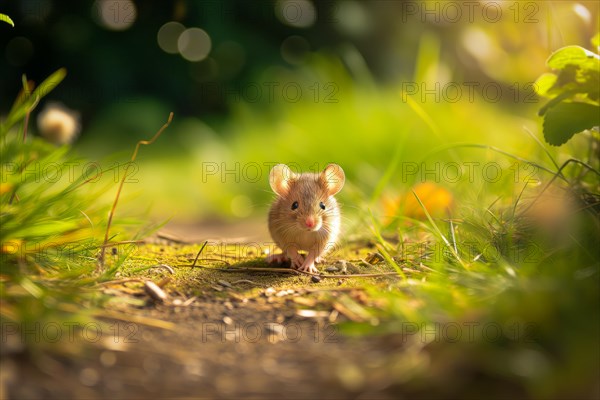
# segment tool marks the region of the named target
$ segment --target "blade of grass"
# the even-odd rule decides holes
[[[37,101],[53,90],[66,76],[66,68],[60,68],[43,81],[38,87],[34,89],[30,96],[28,95],[27,90],[24,90],[24,95],[17,100],[14,104],[2,127],[2,132],[7,132],[14,124],[23,119],[27,112],[31,107],[31,99],[39,99]],[[29,88],[29,84],[24,76],[24,84],[28,90]]]
[[[406,280],[406,276],[402,270],[402,269],[389,254],[386,249],[387,244],[381,235],[377,227],[376,220],[370,208],[369,213],[371,219],[372,225],[372,231],[376,238],[379,242],[381,246],[379,250],[381,251],[382,255],[386,261],[390,264],[403,279]]]
[[[402,99],[406,99],[408,105],[417,115],[430,129],[439,140],[443,140],[443,136],[438,126],[423,108],[406,93],[407,92],[402,91],[401,94]]]
[[[458,254],[458,252],[455,235],[454,225],[452,220],[450,217],[449,222],[449,228],[451,235],[452,243],[455,253]]]
[[[452,245],[449,241],[444,235],[439,228],[429,213],[427,209],[424,204],[416,193],[411,188],[411,190],[417,201],[423,210],[428,220],[432,226],[437,235],[441,238],[452,254],[463,267],[463,268],[468,269],[467,265],[464,263],[459,255],[454,249]]]
[[[33,104],[29,107],[25,116],[23,130],[23,142],[25,142],[27,138],[28,126],[31,113],[39,103],[39,97],[35,97]]]
[[[559,165],[558,164],[547,148],[527,127],[524,127],[525,132],[535,141],[548,157],[553,164],[556,168],[557,170],[559,169]]]
[[[539,164],[515,155],[511,153],[505,151],[493,146],[473,143],[453,143],[455,144],[443,145],[438,147],[434,149],[426,155],[423,159],[426,159],[437,153],[444,151],[462,147],[467,148],[475,148],[491,150],[498,153],[509,157],[516,160],[533,166],[539,169],[554,175],[555,171],[552,170]]]

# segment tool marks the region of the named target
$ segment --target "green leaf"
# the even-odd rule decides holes
[[[597,33],[591,40],[592,45],[596,48],[600,47],[600,33]]]
[[[544,73],[538,78],[534,84],[534,88],[537,94],[541,96],[548,96],[548,93],[555,84],[557,80],[557,75],[550,73]]]
[[[549,109],[553,107],[567,99],[577,94],[578,92],[577,90],[573,89],[572,90],[568,90],[564,91],[557,96],[553,98],[538,111],[538,116],[543,116],[547,111]]]
[[[556,70],[560,70],[569,65],[577,65],[586,68],[593,69],[596,64],[600,61],[600,57],[598,55],[579,46],[567,46],[558,50],[551,55],[547,61],[548,68],[549,67]]]
[[[15,26],[14,23],[11,18],[7,15],[0,13],[0,21],[6,22],[7,23],[13,27]]]
[[[543,129],[546,142],[554,146],[558,146],[564,144],[575,134],[600,125],[600,107],[595,105],[583,103],[569,103],[563,102],[547,110],[544,118]]]

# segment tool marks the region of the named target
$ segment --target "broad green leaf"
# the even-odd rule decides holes
[[[583,103],[569,103],[563,102],[547,110],[544,119],[543,128],[545,140],[551,145],[558,146],[565,143],[575,134],[600,125],[600,107],[595,105]]]
[[[597,33],[591,40],[592,45],[598,50],[598,49],[600,46],[600,33]]]
[[[537,79],[534,85],[534,88],[537,94],[541,96],[548,96],[548,93],[552,87],[553,87],[557,80],[557,76],[552,73],[544,73]]]
[[[591,99],[597,101],[599,97],[600,91],[600,70],[596,71],[592,70],[580,70],[576,77],[578,85],[581,89],[580,93],[585,93]]]
[[[15,26],[13,21],[12,20],[8,15],[2,14],[0,12],[0,21],[6,22],[7,23],[13,27]]]
[[[563,91],[557,96],[553,98],[538,111],[538,115],[541,116],[545,115],[546,111],[551,108],[569,98],[577,94],[578,92],[577,90],[571,89],[572,90],[567,90]]]
[[[579,46],[567,46],[558,50],[551,55],[547,61],[547,66],[555,70],[560,70],[569,65],[577,65],[586,68],[594,69],[594,66],[600,61],[600,57],[598,55]]]

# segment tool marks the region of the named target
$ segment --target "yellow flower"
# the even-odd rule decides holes
[[[453,205],[453,196],[448,190],[440,186],[430,182],[423,182],[414,186],[412,190],[419,198],[428,212],[433,217],[442,217],[447,216]],[[416,199],[412,192],[409,191],[405,197],[403,210],[405,215],[417,219],[425,219],[425,214],[423,208]]]
[[[11,191],[13,187],[13,185],[9,183],[0,183],[0,195],[2,195]]]
[[[453,206],[454,201],[453,196],[448,190],[436,184],[429,182],[423,182],[414,186],[402,196],[398,196],[394,197],[388,196],[383,197],[382,202],[385,217],[382,222],[386,225],[390,223],[396,218],[402,216],[422,220],[426,219],[426,215],[422,207],[414,196],[413,191],[419,198],[430,215],[435,218],[440,218],[447,217]]]
[[[13,240],[8,240],[1,243],[0,246],[0,254],[17,254],[21,249],[23,242],[22,240],[18,239],[11,239]]]

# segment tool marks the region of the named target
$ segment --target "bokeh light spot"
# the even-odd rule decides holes
[[[92,8],[93,16],[97,23],[107,29],[111,30],[120,31],[125,30],[132,26],[137,17],[137,9],[132,0],[97,0]]]
[[[371,24],[363,5],[355,1],[349,0],[337,3],[339,4],[334,11],[336,25],[339,30],[345,34],[359,36],[365,34],[369,29]]]
[[[167,53],[172,54],[176,54],[179,52],[178,47],[178,40],[180,36],[185,30],[185,26],[178,22],[172,21],[164,24],[159,30],[157,34],[157,41],[160,48]]]
[[[180,35],[177,43],[178,49],[183,58],[189,61],[200,61],[207,57],[210,52],[212,46],[210,36],[203,30],[199,28],[189,28]]]
[[[495,46],[486,32],[480,29],[474,28],[470,28],[463,31],[462,43],[464,47],[471,55],[477,59],[490,59],[493,55],[493,50]]]
[[[592,21],[593,18],[591,13],[583,4],[577,3],[573,5],[573,9],[576,15],[578,15],[585,23],[589,25]]]
[[[285,24],[293,27],[302,28],[307,28],[311,26],[315,23],[317,15],[316,14],[316,10],[313,4],[307,0],[278,0],[275,5],[275,11],[279,20]]]

